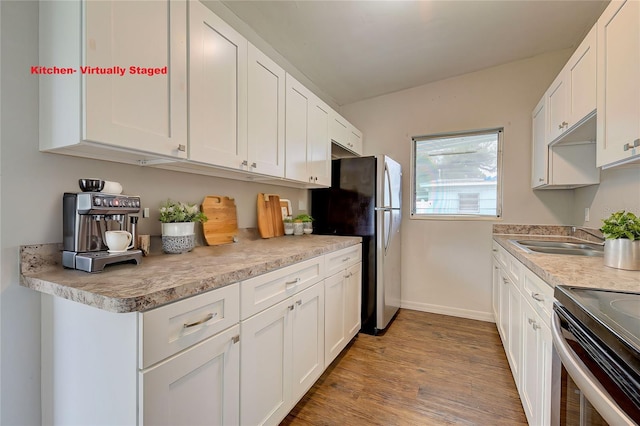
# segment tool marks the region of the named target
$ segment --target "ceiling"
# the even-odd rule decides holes
[[[526,0],[491,1],[431,0],[412,1],[398,0],[271,1],[221,0],[227,7],[339,105],[345,104],[557,50],[575,48],[595,22],[609,1],[556,0],[552,1]]]

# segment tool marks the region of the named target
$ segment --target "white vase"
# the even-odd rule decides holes
[[[180,222],[178,223],[162,223],[162,244],[164,252],[170,254],[179,254],[191,251],[195,246],[195,222]]]

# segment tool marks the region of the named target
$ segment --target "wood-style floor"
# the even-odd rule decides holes
[[[447,425],[527,425],[526,420],[495,324],[402,309],[383,336],[359,335],[332,364],[310,390],[280,425]]]

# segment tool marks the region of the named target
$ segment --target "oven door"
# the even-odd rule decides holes
[[[613,361],[598,341],[577,321],[563,309],[561,305],[555,305],[552,323],[552,334],[554,353],[552,368],[554,386],[551,407],[552,425],[583,426],[610,425],[637,425],[640,420],[638,411],[622,389],[611,378],[612,367],[606,365]]]

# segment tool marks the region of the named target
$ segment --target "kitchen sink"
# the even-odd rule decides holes
[[[552,241],[530,240],[509,240],[520,248],[528,252],[534,252],[552,254],[587,256],[604,256],[604,249],[603,245],[569,241]]]

